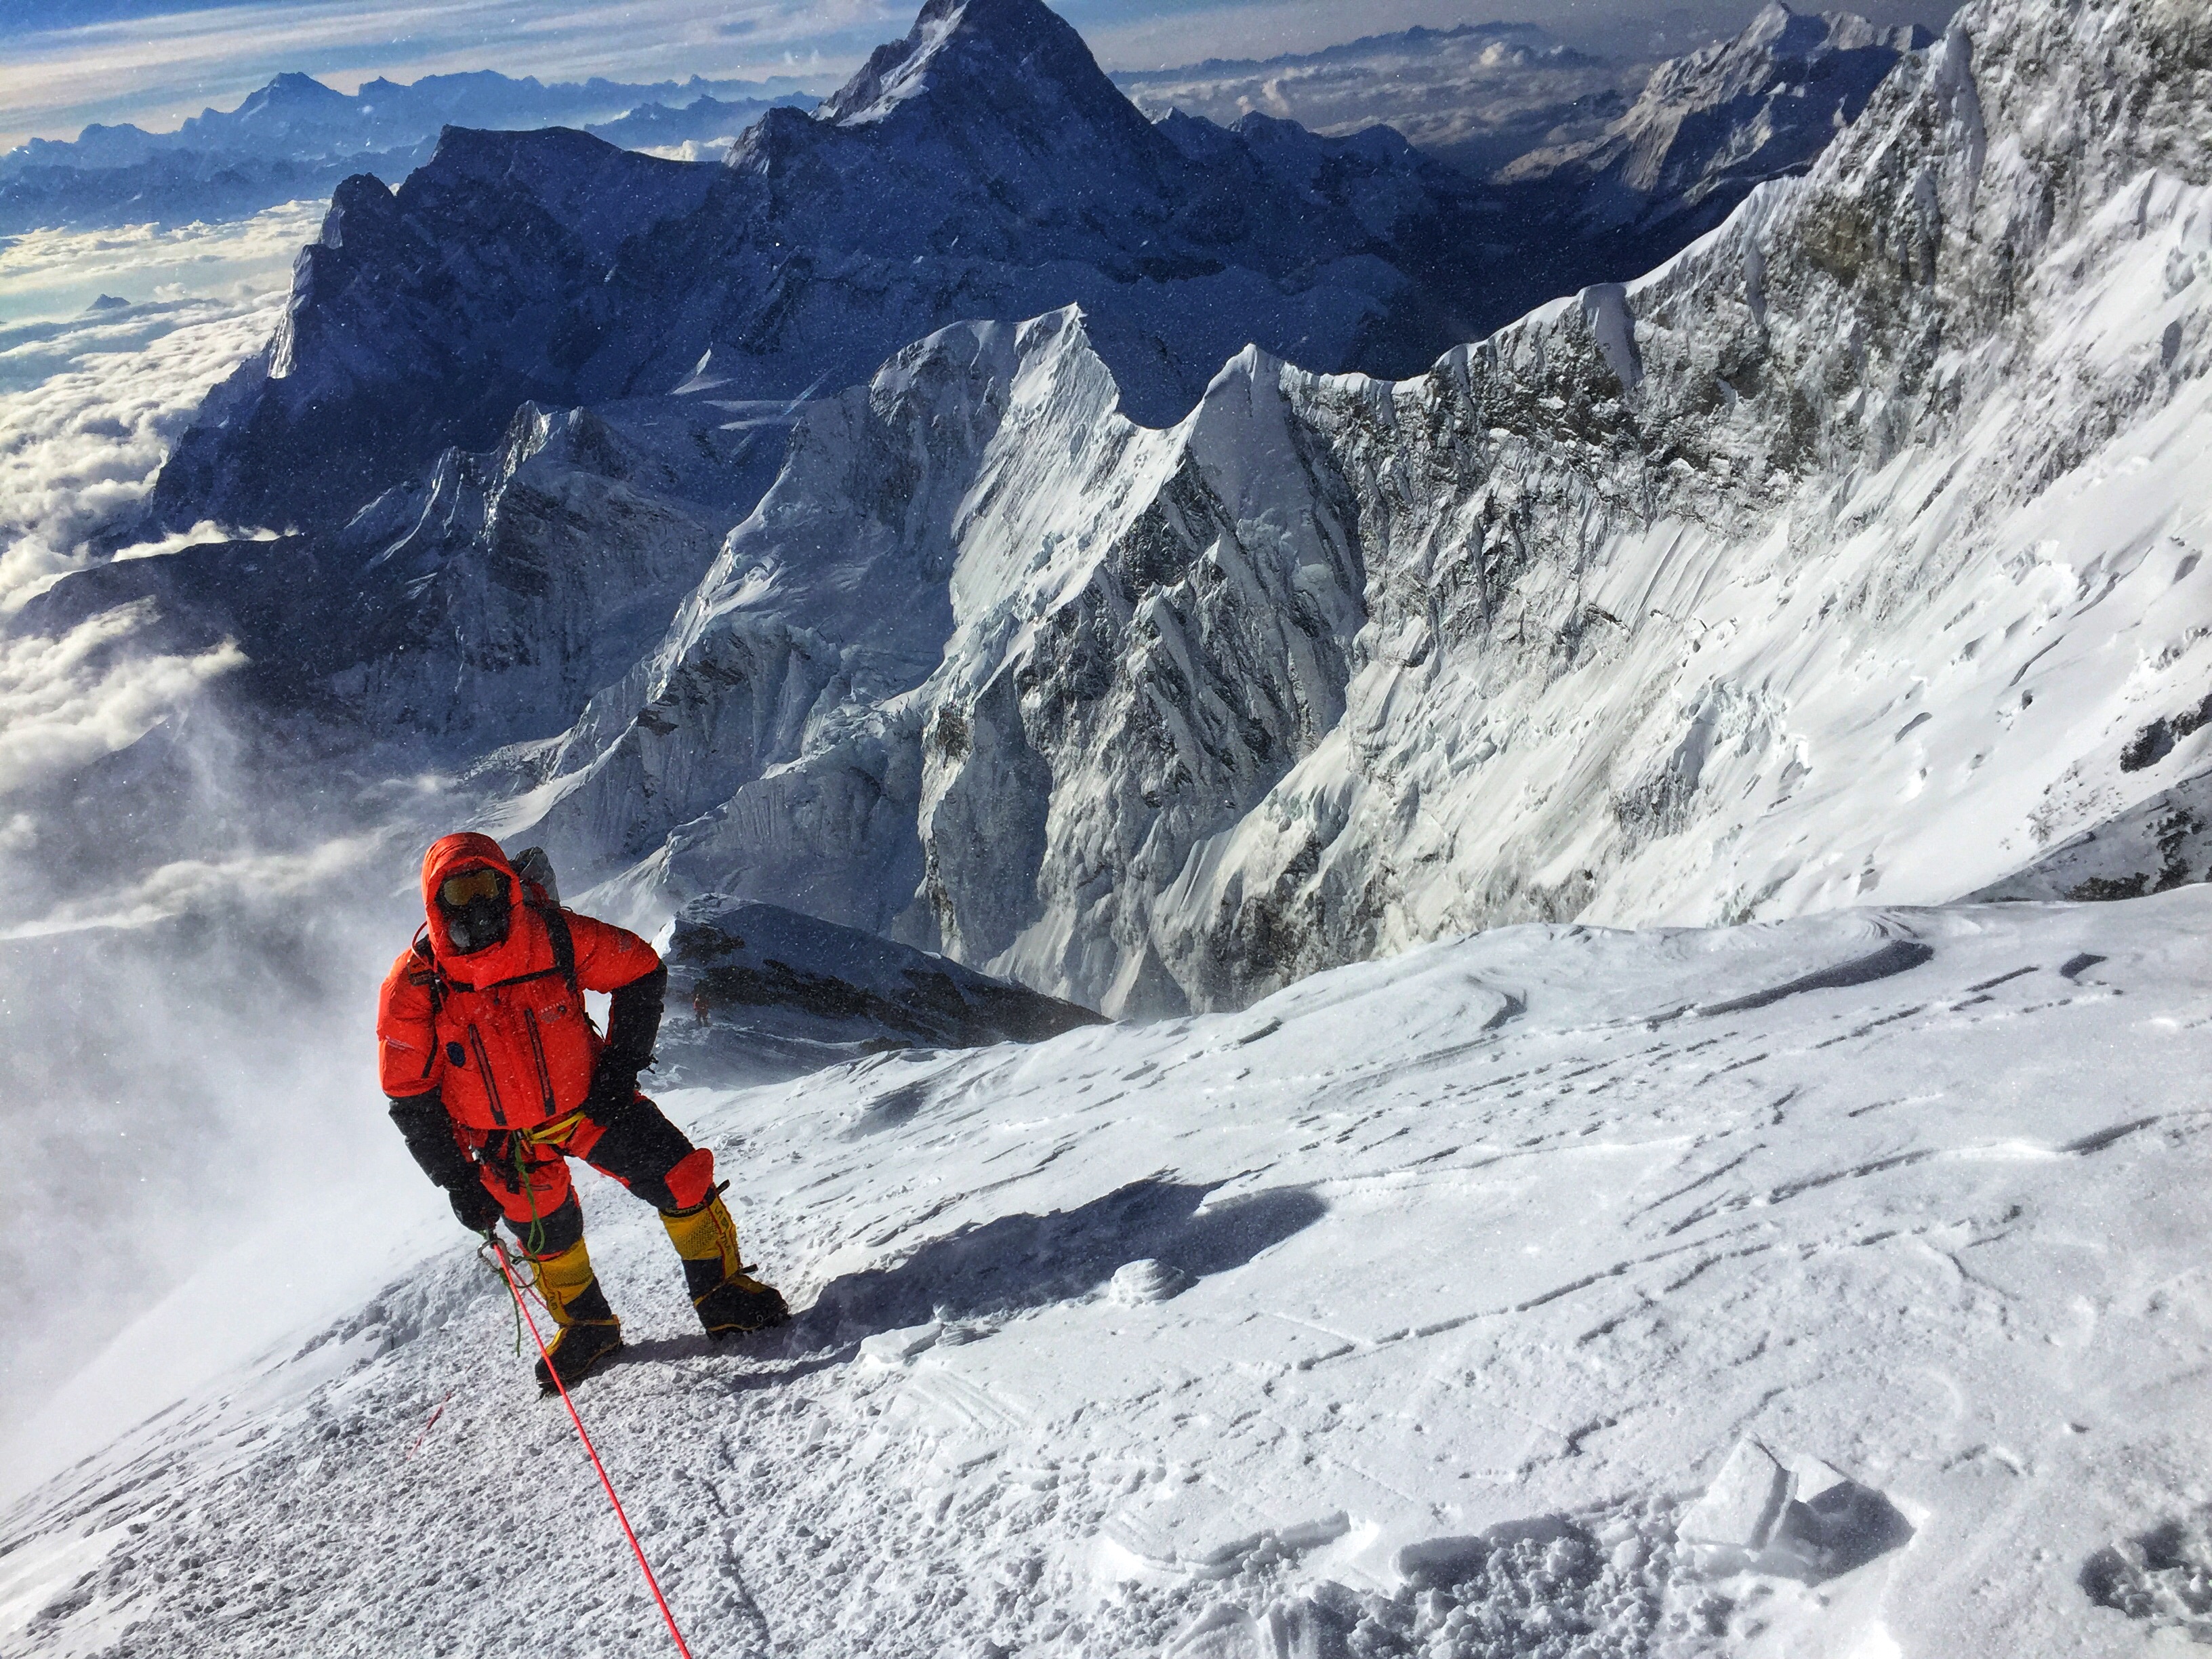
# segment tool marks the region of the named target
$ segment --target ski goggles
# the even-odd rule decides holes
[[[486,901],[504,901],[507,891],[507,878],[500,872],[488,866],[451,876],[442,882],[436,891],[440,901],[447,908],[458,910]]]

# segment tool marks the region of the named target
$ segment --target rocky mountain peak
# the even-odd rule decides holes
[[[1842,54],[1872,52],[1891,61],[1903,52],[1924,48],[1934,37],[1915,25],[1886,31],[1854,12],[1797,12],[1778,0],[1770,0],[1740,35],[1668,63],[1655,73],[1638,103],[1640,110],[1709,106],[1725,98],[1802,85],[1811,64]]]
[[[265,110],[273,111],[303,108],[321,110],[349,102],[345,96],[305,73],[286,72],[279,75],[248,97],[236,114],[242,116]]]
[[[1531,191],[1522,211],[1534,217],[1562,215],[1570,236],[1615,239],[1614,268],[1624,275],[1650,267],[1698,232],[1715,225],[1759,181],[1804,171],[1858,114],[1902,57],[1928,46],[1933,36],[1917,26],[1886,29],[1849,12],[1803,13],[1771,0],[1739,35],[1660,65],[1629,110],[1597,138],[1528,154],[1500,172],[1498,179],[1510,189]]]
[[[1074,137],[1150,152],[1164,149],[1143,118],[1101,70],[1078,32],[1040,0],[928,0],[905,39],[880,46],[855,76],[820,106],[818,119],[848,129],[923,117],[933,125],[971,129],[1009,129],[1030,146],[1054,146]]]
[[[1742,46],[1768,49],[1778,55],[1802,55],[1817,47],[1831,33],[1831,19],[1821,15],[1796,12],[1780,0],[1769,0],[1737,39]]]

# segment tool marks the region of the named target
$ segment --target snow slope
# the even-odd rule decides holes
[[[2114,905],[1869,910],[1702,933],[1524,926],[1317,976],[1243,1013],[1073,1032],[1038,1048],[888,1054],[772,1089],[668,1097],[726,1160],[750,1253],[803,1310],[787,1333],[718,1352],[696,1335],[651,1215],[586,1176],[594,1248],[634,1349],[578,1396],[699,1654],[1088,1655],[1766,1656],[1955,1659],[2172,1651],[2210,1533],[2212,1140],[2189,1087],[2211,1061],[2212,896],[2201,888]],[[653,1653],[665,1640],[562,1413],[536,1396],[488,1273],[457,1245],[334,1325],[301,1329],[41,1486],[29,1480],[75,1451],[34,1423],[7,1463],[18,1495],[0,1526],[0,1648],[40,1654]],[[159,1363],[126,1334],[110,1364]]]

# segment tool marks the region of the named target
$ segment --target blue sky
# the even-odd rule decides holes
[[[312,0],[280,5],[266,0],[0,0],[0,149],[33,135],[71,138],[88,121],[130,121],[162,130],[207,106],[228,107],[277,71],[302,70],[347,91],[380,73],[404,82],[426,73],[487,68],[547,79],[580,79],[596,73],[624,81],[801,75],[827,89],[878,43],[906,33],[920,0]],[[1570,37],[1648,35],[1664,19],[1677,40],[1696,27],[1741,27],[1756,0],[1054,0],[1109,67],[1160,67],[1213,56],[1266,56],[1422,23],[1440,26],[1507,16],[1540,21]],[[1930,0],[1864,0],[1856,8],[1885,21],[1925,13]]]

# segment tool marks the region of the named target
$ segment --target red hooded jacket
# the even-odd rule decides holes
[[[478,1130],[532,1127],[578,1109],[586,1098],[604,1040],[588,1020],[580,991],[572,991],[556,962],[548,927],[496,842],[480,834],[445,836],[428,850],[421,873],[428,939],[399,955],[384,981],[377,1019],[380,1081],[386,1094],[397,1099],[437,1091],[454,1121]],[[453,876],[486,866],[508,878],[512,913],[507,937],[498,945],[466,956],[455,951],[435,896],[441,883]],[[563,910],[574,945],[575,976],[580,990],[613,992],[655,971],[660,964],[657,951],[629,930]]]

